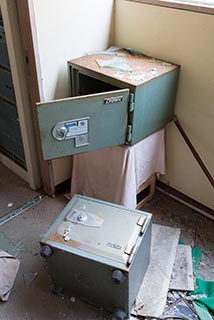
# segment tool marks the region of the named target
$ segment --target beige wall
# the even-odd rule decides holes
[[[38,42],[44,97],[45,101],[59,98],[68,97],[68,85],[67,61],[71,59],[82,55],[88,52],[106,49],[111,41],[113,5],[113,0],[60,0],[34,0],[34,5]],[[70,176],[71,162],[70,157],[65,159],[55,160],[53,162],[55,183],[58,184]]]
[[[115,44],[135,48],[150,55],[165,60],[171,61],[181,65],[181,71],[175,112],[187,134],[209,170],[214,177],[214,40],[213,36],[214,32],[214,17],[210,15],[154,6],[121,0],[116,0],[115,17]],[[163,178],[164,181],[185,194],[211,208],[214,208],[214,191],[211,185],[202,171],[173,123],[167,125],[166,138],[167,173]]]

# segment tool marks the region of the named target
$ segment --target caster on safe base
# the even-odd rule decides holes
[[[111,320],[123,320],[128,319],[127,316],[126,312],[120,309],[116,311],[115,312],[111,318]]]

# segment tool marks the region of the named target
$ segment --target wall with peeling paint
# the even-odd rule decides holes
[[[69,93],[68,86],[68,82],[67,61],[71,59],[92,51],[102,50],[108,47],[111,41],[112,33],[113,9],[113,0],[60,0],[37,0],[33,1],[35,14],[36,29],[38,38],[38,44],[41,67],[42,80],[44,93],[44,97],[45,101],[67,97]],[[66,158],[53,161],[55,184],[58,184],[70,176],[71,166],[71,158]]]
[[[188,136],[212,175],[214,176],[214,106],[213,102],[214,74],[214,43],[213,39],[214,29],[214,20],[212,15],[204,14],[137,3],[121,0],[116,0],[115,15],[115,43],[122,46],[135,48],[149,55],[165,60],[171,61],[181,65],[181,71],[175,112]],[[214,209],[214,193],[213,188],[200,168],[174,124],[170,123],[167,127],[166,136],[167,173],[162,180],[181,192],[209,207]]]

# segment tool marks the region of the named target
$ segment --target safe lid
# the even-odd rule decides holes
[[[104,257],[127,265],[131,264],[133,258],[136,253],[144,234],[144,232],[147,228],[151,218],[151,214],[144,212],[142,214],[135,210],[129,210],[121,206],[94,199],[81,196],[75,195],[65,208],[49,230],[42,241],[43,244],[49,241],[58,247],[62,244],[67,246],[68,251],[75,248],[81,251],[86,251],[96,255]]]
[[[103,148],[124,144],[126,140],[128,117],[129,89],[125,89],[74,97],[41,103],[37,103],[37,110],[40,134],[43,156],[44,160],[49,160],[75,154],[96,150]]]
[[[145,55],[142,53],[135,50],[129,49],[121,49],[113,52],[107,50],[104,52],[90,54],[75,58],[67,62],[73,67],[80,70],[86,70],[91,73],[91,72],[103,77],[108,77],[109,81],[115,83],[123,83],[124,87],[131,86],[135,91],[137,87],[165,74],[179,67],[178,66],[169,62],[163,61],[159,59]]]

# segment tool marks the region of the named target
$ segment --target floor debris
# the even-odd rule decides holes
[[[195,311],[184,299],[180,298],[181,299],[176,300],[173,304],[165,309],[162,316],[161,315],[161,319],[165,319],[172,318],[188,320],[198,320],[198,317]]]
[[[72,296],[70,299],[70,301],[74,303],[76,300],[76,298]]]
[[[7,207],[9,208],[13,206],[15,204],[11,203],[8,203]]]
[[[132,315],[139,316],[160,317],[162,314],[166,303],[168,290],[174,263],[175,259],[176,251],[179,239],[180,233],[179,228],[173,228],[165,226],[158,225],[152,224],[152,233],[151,254],[150,263],[141,287],[137,297],[136,303],[132,311]]]
[[[200,274],[197,270],[198,265],[200,264],[201,254],[201,249],[196,247],[191,249],[192,253],[192,257],[193,269],[195,277],[195,290],[188,292],[183,291],[179,291],[170,290],[168,293],[167,305],[160,319],[173,318],[177,318],[187,320],[198,320],[196,319],[205,320],[213,320],[214,318],[212,314],[214,315],[214,282],[205,280],[200,278]]]
[[[12,219],[14,218],[28,209],[35,205],[39,202],[46,198],[48,196],[45,194],[40,194],[40,195],[28,201],[21,206],[10,212],[6,214],[0,218],[0,226]]]
[[[0,232],[0,239],[1,249],[12,255],[12,256],[19,257],[20,253],[25,251],[26,249],[26,248],[25,244],[21,241],[20,241],[16,244],[9,240],[3,232]]]
[[[196,268],[200,265],[202,250],[197,247],[192,248],[188,245],[178,244],[180,234],[179,229],[156,225],[152,225],[152,240],[150,264],[140,290],[134,307],[131,314],[137,316],[137,319],[142,316],[148,319],[157,319],[161,320],[165,319],[202,320],[213,320],[212,313],[214,316],[214,282],[202,280]],[[169,280],[171,276],[171,282]]]
[[[25,251],[26,249],[26,245],[21,241],[19,241],[14,247],[12,250],[13,255],[16,257],[17,257],[21,254],[20,253]]]
[[[4,232],[0,232],[0,239],[1,249],[12,255],[13,255],[13,250],[15,246],[7,237]]]
[[[192,258],[191,247],[186,245],[179,244],[177,248],[177,250],[173,269],[170,283],[169,288],[175,290],[189,291],[193,291],[194,289],[193,269],[192,264]]]
[[[24,282],[27,287],[30,287],[31,284],[35,278],[38,274],[38,272],[31,272],[30,273],[26,273],[22,276],[24,277]]]

